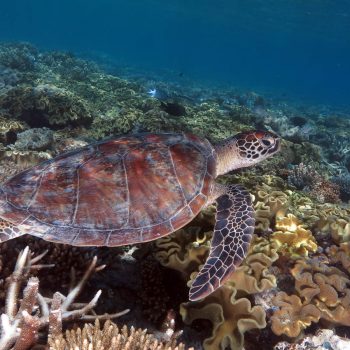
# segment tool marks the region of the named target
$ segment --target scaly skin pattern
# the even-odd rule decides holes
[[[189,134],[140,134],[92,145],[60,156],[14,176],[0,188],[0,217],[12,223],[21,233],[29,233],[50,241],[85,246],[117,246],[148,241],[161,237],[182,227],[194,218],[206,203],[214,181],[216,160],[214,150],[208,141]],[[8,228],[2,231],[1,240],[6,240],[17,234],[13,229]]]
[[[194,301],[205,297],[213,292],[223,284],[235,269],[243,260],[247,253],[254,229],[255,221],[251,197],[247,190],[242,186],[238,185],[229,185],[226,189],[226,193],[222,195],[216,200],[217,206],[216,221],[209,256],[204,265],[196,277],[190,289],[189,296],[190,300]]]
[[[246,256],[254,229],[254,214],[250,194],[240,185],[223,186],[213,182],[216,177],[235,169],[254,165],[280,151],[280,139],[270,132],[253,131],[239,134],[226,140],[213,148],[208,141],[189,134],[141,134],[98,143],[57,157],[15,176],[0,187],[0,242],[28,233],[50,241],[85,246],[116,246],[149,241],[168,234],[182,227],[192,220],[204,206],[216,201],[217,211],[212,243],[208,259],[196,277],[190,289],[190,300],[197,300],[205,297],[221,286]]]

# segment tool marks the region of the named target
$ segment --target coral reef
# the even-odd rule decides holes
[[[110,321],[106,321],[101,329],[98,319],[94,324],[86,324],[83,328],[79,328],[75,330],[67,330],[65,335],[61,334],[50,335],[48,342],[50,346],[50,350],[68,350],[72,349],[87,350],[108,350],[106,349],[121,350],[127,349],[134,350],[185,350],[185,346],[181,343],[177,345],[175,340],[164,343],[155,338],[153,335],[147,334],[147,330],[137,329],[124,326],[120,329],[117,325]],[[188,348],[188,350],[195,350],[192,348]]]
[[[273,350],[322,350],[326,349],[339,350],[346,350],[350,348],[350,340],[345,338],[340,337],[334,333],[334,331],[330,329],[320,329],[314,336],[310,335],[305,337],[297,342],[292,344],[285,341],[279,343],[274,346]]]
[[[289,213],[286,217],[281,218],[281,217],[276,218],[276,222],[275,227],[278,231],[273,232],[270,237],[271,241],[276,243],[278,252],[283,255],[287,255],[293,258],[297,258],[301,256],[308,256],[308,252],[316,252],[317,248],[317,244],[313,235],[311,231],[306,229],[302,226],[300,222],[293,214]]]
[[[17,140],[18,136],[19,133],[23,131],[27,128],[26,124],[20,121],[13,119],[5,118],[0,116],[0,142],[4,145],[12,144],[13,143]]]
[[[48,149],[52,146],[54,140],[53,137],[53,131],[47,128],[33,128],[28,130],[21,132],[17,134],[17,140],[14,145],[14,148],[18,150],[27,150],[44,151]]]
[[[280,292],[273,300],[274,305],[279,308],[273,315],[271,318],[273,332],[277,335],[285,334],[290,337],[296,337],[300,334],[302,330],[309,326],[313,322],[318,322],[320,318],[320,310],[314,305],[306,303],[303,304],[298,296],[294,295],[289,296],[284,292]]]
[[[5,309],[1,316],[0,348],[5,350],[11,349],[13,345],[15,349],[28,349],[37,342],[39,331],[44,328],[49,327],[51,333],[57,333],[61,331],[63,322],[80,319],[92,320],[98,318],[106,319],[120,316],[128,312],[128,310],[112,315],[97,316],[96,314],[89,315],[95,306],[101,294],[101,290],[97,292],[91,301],[87,303],[74,303],[92,273],[96,272],[104,268],[104,266],[96,266],[97,258],[94,258],[81,280],[73,287],[66,297],[57,291],[54,295],[52,299],[44,298],[39,292],[39,279],[35,277],[28,278],[31,269],[38,269],[51,266],[45,265],[37,264],[47,252],[33,258],[27,246],[19,255],[16,264],[14,271],[8,278],[9,282],[6,298]],[[27,280],[26,286],[23,291],[23,297],[19,303],[19,295],[22,285]]]
[[[292,168],[288,177],[288,182],[297,188],[306,192],[310,193],[310,196],[316,199],[321,203],[336,203],[340,202],[340,186],[336,183],[331,181],[324,178],[317,169],[310,165],[305,165],[301,162],[299,165]]]
[[[30,71],[35,68],[39,52],[35,47],[29,44],[25,43],[9,43],[7,44],[0,45],[0,65],[7,68],[20,71]]]
[[[253,194],[256,217],[256,230],[248,255],[224,285],[211,296],[195,303],[189,301],[186,283],[190,284],[209,252],[215,218],[215,206],[210,206],[201,212],[191,224],[168,236],[142,246],[117,248],[81,248],[49,243],[36,238],[24,236],[0,245],[0,297],[2,318],[1,341],[8,347],[27,348],[33,342],[45,343],[47,332],[44,326],[50,325],[50,349],[100,349],[104,348],[157,349],[184,349],[194,345],[196,349],[271,349],[317,349],[326,348],[343,349],[349,342],[338,337],[344,333],[349,337],[350,301],[350,226],[349,189],[350,153],[349,149],[350,129],[349,114],[316,108],[295,106],[250,92],[242,92],[235,89],[211,88],[180,82],[161,81],[141,74],[134,78],[128,72],[122,77],[107,73],[97,64],[64,52],[39,52],[35,47],[25,43],[0,44],[0,183],[18,172],[61,153],[79,148],[97,140],[131,132],[191,132],[217,143],[235,133],[255,128],[271,130],[282,136],[282,153],[270,160],[252,169],[242,169],[219,179],[225,184],[242,183]],[[123,327],[112,322],[81,325],[79,318],[94,321],[97,315],[116,310],[132,309],[122,319]],[[77,303],[74,289],[83,279],[87,284],[79,296],[86,303]],[[105,268],[92,276],[96,267],[88,267],[96,254]],[[333,333],[329,330],[315,331],[320,327],[335,327]],[[94,298],[98,289],[106,290],[98,299]],[[73,326],[65,321],[78,316]],[[56,315],[63,318],[64,333]],[[16,267],[18,253],[21,261]],[[90,271],[87,282],[86,267]]]
[[[271,318],[272,324],[272,330],[278,335],[285,334],[291,337],[297,337],[301,331],[311,324],[311,322],[317,322],[321,319],[333,324],[350,326],[350,280],[348,275],[336,267],[328,266],[328,261],[323,261],[318,258],[304,260],[298,260],[290,271],[295,279],[295,289],[298,295],[288,295],[283,292],[278,293],[273,302],[279,309],[275,311]]]
[[[198,319],[207,319],[213,324],[212,336],[204,340],[203,346],[205,350],[212,350],[223,349],[227,347],[234,349],[242,349],[244,342],[244,334],[248,331],[254,329],[261,329],[266,327],[265,316],[265,312],[261,306],[252,306],[250,301],[246,298],[235,299],[236,290],[231,287],[227,287],[219,289],[203,301],[196,303],[185,303],[181,305],[180,312],[185,323],[189,324]]]
[[[73,93],[63,88],[50,84],[39,84],[35,86],[19,86],[12,89],[5,95],[0,98],[0,105],[5,109],[6,113],[14,117],[27,123],[32,127],[60,127],[69,125],[74,126],[83,125],[88,125],[91,121],[92,115],[88,103]]]

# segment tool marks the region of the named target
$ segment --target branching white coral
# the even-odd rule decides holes
[[[97,257],[94,258],[82,278],[75,287],[71,289],[67,296],[65,296],[58,292],[54,294],[52,299],[43,297],[39,292],[39,279],[35,277],[30,277],[23,292],[23,298],[19,303],[19,294],[23,283],[27,280],[30,270],[46,267],[48,265],[35,265],[46,253],[44,253],[37,257],[32,258],[28,246],[19,254],[14,271],[11,276],[6,299],[5,313],[1,314],[0,325],[0,350],[24,350],[30,348],[36,341],[39,330],[48,326],[50,334],[60,334],[62,329],[62,323],[66,321],[79,320],[89,321],[96,319],[104,319],[115,318],[129,312],[129,309],[114,314],[96,315],[93,309],[96,305],[101,294],[101,290],[98,291],[89,303],[75,303],[76,298],[81,292],[89,277],[95,272],[102,270],[105,266],[96,266],[97,262]]]

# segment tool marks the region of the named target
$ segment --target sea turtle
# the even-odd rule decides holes
[[[190,288],[189,300],[198,300],[210,294],[222,284],[246,255],[254,228],[254,215],[250,193],[240,185],[223,185],[215,182],[215,178],[232,170],[253,165],[275,154],[280,149],[280,138],[271,133],[263,131],[242,132],[214,146],[207,140],[191,134],[138,134],[101,142],[61,155],[14,176],[0,187],[0,241],[5,241],[27,233],[50,241],[80,246],[117,246],[150,241],[171,233],[187,224],[206,206],[216,201],[217,207],[216,221],[209,256]]]

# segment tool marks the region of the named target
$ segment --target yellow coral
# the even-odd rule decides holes
[[[270,244],[265,238],[254,236],[247,257],[243,262],[230,277],[226,283],[226,285],[232,286],[239,291],[250,294],[259,293],[277,286],[276,285],[276,277],[269,272],[269,268],[272,264],[272,263],[278,259],[278,255],[273,244]]]
[[[313,322],[318,322],[320,318],[320,310],[314,305],[305,303],[303,304],[298,296],[294,295],[288,295],[284,292],[279,292],[273,299],[273,304],[279,308],[273,315],[271,318],[272,326],[271,325],[272,330],[276,335],[280,335],[284,334],[290,337],[297,337],[303,329],[309,326]]]
[[[346,208],[342,208],[336,205],[326,204],[318,207],[318,212],[319,220],[315,224],[315,230],[321,233],[330,233],[333,239],[336,243],[340,243],[350,241],[350,209]]]
[[[307,261],[303,260],[298,260],[291,272],[296,281],[295,287],[298,292],[307,302],[311,302],[317,299],[329,307],[333,307],[341,303],[342,301],[340,294],[346,291],[347,286],[350,285],[350,280],[345,273],[335,267],[331,267],[321,261],[315,259],[311,259]]]
[[[278,251],[285,255],[289,256],[293,258],[298,258],[301,256],[308,256],[308,252],[316,252],[317,246],[315,239],[312,234],[311,230],[306,230],[300,223],[298,219],[292,214],[287,214],[287,216],[282,218],[277,218],[276,224],[276,228],[278,231],[274,232],[271,236],[271,241],[275,242],[278,248]]]
[[[299,295],[304,300],[304,304],[315,305],[320,311],[320,318],[328,321],[334,324],[345,325],[350,326],[350,280],[346,273],[335,267],[327,266],[328,261],[323,261],[320,259],[310,259],[306,260],[298,260],[291,272],[296,281],[295,288]]]
[[[254,205],[256,221],[256,229],[260,231],[267,231],[271,227],[271,223],[276,216],[279,217],[284,215],[287,209],[289,201],[288,196],[284,192],[275,190],[266,184],[261,185],[263,186],[258,186],[258,190],[256,195],[254,197]]]
[[[334,264],[340,262],[345,269],[350,273],[350,242],[344,242],[346,243],[342,243],[338,246],[334,245],[330,247],[328,252],[331,260]]]
[[[185,345],[181,343],[177,345],[175,341],[162,342],[158,340],[151,334],[147,334],[147,330],[137,329],[133,327],[129,328],[126,325],[120,328],[115,324],[109,320],[107,320],[101,329],[99,320],[97,319],[94,324],[85,324],[83,328],[78,328],[75,330],[68,330],[64,333],[66,334],[50,335],[48,341],[51,350],[65,350],[69,349],[92,350],[106,350],[110,349],[117,350],[123,350],[127,349],[134,350],[144,350],[148,349],[161,350],[185,350]],[[188,350],[194,350],[192,347]]]
[[[192,302],[181,304],[180,309],[180,313],[185,323],[190,324],[197,319],[208,319],[213,324],[213,328],[211,337],[206,339],[203,344],[205,350],[213,350],[224,349],[228,347],[232,349],[239,350],[243,348],[244,340],[244,333],[252,329],[261,329],[266,327],[265,312],[261,306],[256,306],[252,307],[250,302],[247,298],[235,299],[236,290],[230,287],[226,286],[219,289],[202,301],[196,303]]]
[[[209,251],[209,246],[212,232],[201,233],[201,227],[188,227],[184,229],[181,229],[170,235],[157,240],[155,243],[157,250],[155,254],[156,259],[164,266],[174,269],[182,273],[184,278],[188,279],[191,273],[197,269],[200,264],[203,264]]]

